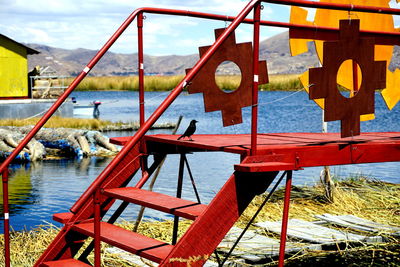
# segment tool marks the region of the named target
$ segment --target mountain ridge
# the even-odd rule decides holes
[[[290,55],[288,32],[286,31],[260,42],[260,60],[267,60],[269,74],[285,74],[302,73],[311,67],[318,66],[318,61],[314,47],[310,42],[308,52],[294,57]],[[95,55],[97,51],[83,48],[71,49],[73,50],[52,47],[39,44],[29,43],[25,45],[41,52],[40,54],[28,56],[29,68],[30,71],[35,65],[48,66],[56,70],[59,75],[74,76],[78,75],[86,65]],[[144,55],[145,74],[149,75],[181,75],[185,74],[185,69],[193,67],[200,57],[196,54],[189,55],[178,55],[160,56]],[[95,76],[120,76],[133,75],[137,74],[137,53],[127,54],[107,52],[94,68],[91,70],[90,75]],[[221,64],[221,68],[218,69],[219,74],[238,74],[238,67],[231,63],[229,64]],[[395,47],[393,58],[391,64],[391,69],[400,66],[400,51],[399,47]]]

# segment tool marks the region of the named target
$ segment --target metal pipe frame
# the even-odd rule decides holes
[[[288,219],[289,215],[291,187],[292,181],[292,172],[294,171],[288,171],[287,173],[284,200],[284,205],[282,223],[280,242],[279,257],[278,267],[283,267],[284,265],[285,251],[287,235]]]
[[[251,155],[256,155],[257,151],[258,119],[258,96],[259,74],[259,50],[260,30],[261,8],[261,3],[257,3],[254,8],[253,46],[253,74],[252,97],[252,113],[251,136],[251,152],[250,150]]]
[[[2,175],[2,180],[3,198],[3,202],[4,224],[4,251],[5,263],[5,267],[10,267],[10,236],[9,231],[10,233],[9,213],[8,182],[8,170],[7,168],[3,170]]]
[[[137,19],[138,37],[138,60],[139,92],[139,116],[140,126],[141,126],[145,123],[145,119],[144,86],[144,59],[143,38],[143,12],[139,12]]]
[[[100,267],[101,265],[101,223],[100,225],[101,219],[101,214],[100,193],[100,189],[97,189],[94,195],[93,194],[94,200],[94,266],[96,267]]]
[[[183,181],[185,161],[185,154],[181,154],[180,159],[179,169],[178,176],[177,189],[176,194],[176,198],[179,198],[179,200],[182,196]],[[175,215],[174,217],[173,228],[172,239],[171,244],[174,245],[177,243],[178,236],[179,220],[179,216]]]

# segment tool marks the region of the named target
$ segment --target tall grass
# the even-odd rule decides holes
[[[138,76],[105,76],[103,77],[87,77],[78,85],[77,90],[83,91],[106,90],[121,90],[138,91]],[[260,90],[276,91],[281,90],[289,91],[302,89],[302,87],[297,74],[292,74],[288,75],[270,75],[269,78],[270,82],[260,86]],[[185,76],[145,76],[145,91],[169,91],[176,87],[177,85]],[[217,85],[223,90],[230,91],[237,89],[242,78],[238,75],[226,75],[224,76],[216,76]],[[72,81],[72,78],[67,80],[68,85]]]
[[[105,76],[103,77],[87,77],[78,85],[77,90],[83,91],[106,90],[116,90],[139,91],[139,80],[137,76]],[[183,76],[145,76],[145,91],[168,91],[173,89],[183,78]],[[68,84],[72,82],[72,77],[67,80]]]
[[[56,116],[54,116],[47,121],[44,127],[53,128],[70,128],[81,129],[96,130],[100,130],[111,125],[118,124],[122,123],[114,123],[110,121],[106,121],[94,119],[67,118]],[[0,126],[11,126],[20,127],[30,125],[36,125],[40,118],[32,118],[28,119],[0,119]]]

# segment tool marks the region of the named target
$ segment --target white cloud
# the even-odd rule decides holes
[[[0,12],[0,32],[20,42],[31,43],[38,43],[63,48],[72,49],[77,48],[100,49],[126,18],[137,8],[144,6],[188,10],[234,16],[238,14],[249,1],[245,0],[194,0],[190,1],[172,0],[151,0],[147,1],[131,0],[87,0],[83,1],[73,0],[0,0],[1,5]],[[145,23],[144,33],[145,52],[149,54],[182,54],[197,53],[197,46],[201,45],[208,45],[214,40],[213,29],[224,27],[226,22],[216,22],[194,18],[148,14]],[[136,22],[133,22],[121,40],[118,40],[111,50],[115,52],[132,53],[136,52],[137,43],[136,36]],[[239,29],[237,33],[239,41],[250,41],[252,37],[251,31],[246,31]],[[263,16],[268,17],[274,13],[270,5],[264,4]],[[193,48],[193,42],[197,45]]]

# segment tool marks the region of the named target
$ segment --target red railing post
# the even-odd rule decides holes
[[[96,267],[100,267],[101,265],[101,235],[100,230],[101,232],[100,225],[101,217],[100,196],[100,188],[98,188],[95,192],[93,196],[94,198],[94,266]]]
[[[137,17],[138,39],[138,67],[139,99],[139,112],[140,127],[144,124],[145,120],[144,91],[144,61],[143,40],[143,14],[144,13],[140,12]]]
[[[8,192],[8,168],[5,168],[2,173],[2,179],[3,199],[3,203],[4,223],[4,247],[5,265],[6,267],[10,267],[10,238],[9,231],[10,227],[9,222],[9,199]]]
[[[251,137],[251,155],[256,155],[257,151],[257,139],[258,129],[257,131],[258,123],[258,96],[259,74],[259,46],[260,24],[261,8],[261,4],[259,1],[254,7],[254,18],[253,41],[253,75],[252,98],[252,114]]]
[[[280,242],[279,259],[278,267],[283,267],[284,265],[285,252],[287,233],[288,222],[289,210],[290,202],[290,198],[292,179],[292,171],[287,171],[286,184],[285,188],[284,205],[283,214],[282,225]]]

